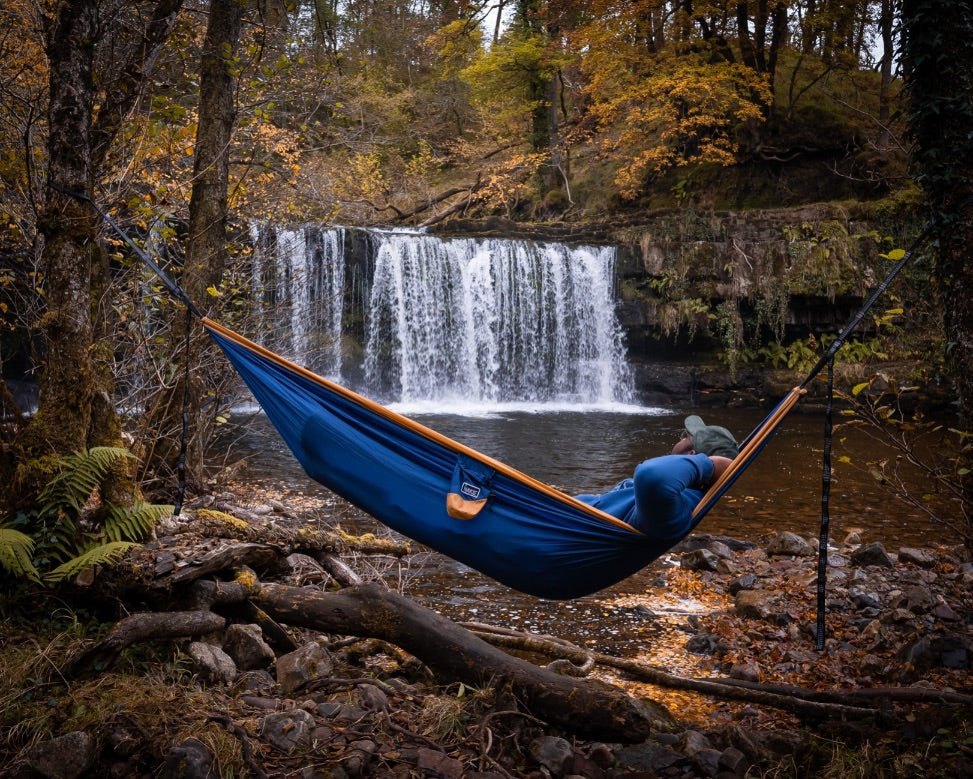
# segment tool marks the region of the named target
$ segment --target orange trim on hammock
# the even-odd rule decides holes
[[[204,327],[219,334],[259,355],[394,423],[412,431],[455,452],[464,454],[523,484],[527,485],[543,494],[593,517],[637,535],[643,535],[640,531],[621,520],[586,503],[553,488],[503,463],[472,449],[358,394],[334,382],[328,380],[278,355],[214,321],[204,317],[200,320]]]

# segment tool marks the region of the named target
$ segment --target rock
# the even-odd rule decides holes
[[[743,752],[735,747],[731,746],[721,752],[718,762],[719,768],[739,776],[743,776],[748,768],[749,760]]]
[[[852,565],[859,567],[870,566],[893,567],[893,561],[886,551],[883,545],[879,542],[872,542],[860,548],[851,554],[850,560]]]
[[[227,629],[223,646],[224,650],[234,661],[238,669],[245,670],[253,670],[267,668],[275,658],[274,653],[270,646],[264,641],[261,628],[255,624],[231,624]]]
[[[261,669],[239,674],[233,684],[233,692],[238,694],[243,693],[255,693],[267,695],[275,695],[279,693],[280,689],[274,677],[267,670]]]
[[[615,763],[615,756],[613,750],[606,744],[600,743],[596,743],[591,746],[587,759],[602,769],[608,768]]]
[[[770,595],[765,591],[747,590],[740,590],[735,597],[735,613],[742,618],[751,618],[764,620],[769,618],[779,603],[779,599]]]
[[[682,555],[680,559],[680,566],[684,569],[690,570],[711,571],[715,571],[720,558],[708,549],[696,549]]]
[[[369,739],[359,739],[350,743],[346,752],[341,761],[341,766],[351,779],[367,775],[367,770],[373,755],[378,751],[378,745]],[[423,753],[422,748],[418,752]]]
[[[212,779],[216,776],[213,772],[212,766],[215,756],[211,749],[195,738],[189,738],[171,748],[166,756],[163,774],[164,779]]]
[[[439,751],[427,748],[419,748],[417,756],[417,768],[426,775],[436,777],[436,779],[462,779],[464,775],[462,762]]]
[[[616,750],[615,754],[617,765],[627,772],[638,771],[660,773],[680,762],[684,758],[680,753],[664,745],[647,741],[645,743]],[[618,775],[625,776],[625,772]]]
[[[937,561],[935,556],[925,550],[908,547],[899,548],[898,557],[899,562],[912,564],[924,569],[928,569],[934,567]]]
[[[330,655],[324,646],[316,642],[311,642],[292,652],[278,658],[276,670],[277,680],[283,690],[287,694],[293,693],[312,681],[330,676],[333,671],[333,662]]]
[[[310,740],[310,733],[315,724],[314,717],[302,709],[294,709],[290,711],[269,714],[261,720],[259,732],[262,739],[280,751],[288,754],[299,748],[303,748],[307,746]]]
[[[31,769],[46,779],[74,779],[85,774],[91,768],[96,756],[95,743],[93,738],[83,731],[73,731],[47,741],[41,742],[31,749],[28,755],[28,763]]]
[[[237,676],[238,670],[233,660],[222,648],[203,642],[191,642],[188,648],[188,653],[193,662],[196,673],[202,678],[211,682],[231,684]]]
[[[529,754],[537,763],[547,769],[553,777],[562,777],[572,770],[574,762],[574,750],[570,743],[563,738],[551,736],[543,736],[533,740],[529,746]]]
[[[939,636],[925,636],[914,642],[903,647],[898,654],[898,659],[909,664],[917,670],[922,670],[939,667],[944,667],[956,669],[970,668],[973,654],[973,647],[968,639],[959,635],[948,634]]]
[[[715,539],[708,544],[707,549],[721,559],[731,560],[735,557],[734,553],[725,542]]]
[[[854,588],[848,589],[848,595],[854,605],[860,609],[871,608],[880,608],[881,602],[877,594]]]
[[[719,762],[721,755],[721,751],[711,748],[700,750],[693,755],[692,761],[698,771],[705,776],[716,777],[719,772]]]
[[[796,534],[786,531],[784,531],[771,540],[766,549],[768,555],[775,556],[808,557],[816,555],[814,548],[805,540]]]
[[[913,587],[906,591],[903,596],[904,600],[904,608],[917,615],[925,614],[932,610],[937,604],[936,598],[930,590],[924,587]]]
[[[385,692],[378,687],[372,684],[366,684],[359,687],[358,692],[363,705],[367,709],[374,711],[388,711],[390,707],[389,699]]]
[[[742,590],[754,590],[759,580],[753,573],[748,573],[740,576],[730,582],[728,586],[728,590],[730,594],[735,595]]]
[[[731,667],[728,674],[730,678],[753,682],[758,682],[760,675],[758,666],[749,660],[744,662],[734,663]]]
[[[930,612],[930,614],[938,619],[949,621],[954,621],[959,619],[958,615],[947,603],[938,603]]]
[[[880,621],[876,619],[872,619],[864,626],[860,632],[860,634],[863,638],[874,639],[880,638],[882,634]]]

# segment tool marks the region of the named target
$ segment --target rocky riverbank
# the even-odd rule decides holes
[[[107,672],[62,686],[55,674],[40,687],[25,682],[18,696],[5,689],[4,776],[31,777],[248,775],[282,777],[506,777],[611,779],[615,777],[872,776],[967,776],[973,768],[973,712],[969,671],[973,650],[973,566],[964,548],[943,545],[887,550],[878,542],[850,535],[829,552],[825,650],[815,650],[815,543],[787,533],[750,542],[694,535],[658,565],[657,585],[674,599],[696,599],[708,606],[702,614],[654,613],[646,595],[608,598],[606,608],[628,608],[661,625],[662,637],[635,657],[615,657],[508,626],[467,625],[470,630],[534,662],[621,687],[635,698],[651,699],[652,733],[639,743],[608,743],[586,739],[583,721],[571,733],[536,718],[499,678],[476,686],[433,676],[426,665],[399,648],[370,638],[287,630],[296,648],[282,653],[247,613],[233,613],[226,628],[208,637],[142,651]],[[191,555],[261,533],[286,537],[285,528],[334,530],[318,505],[295,506],[287,497],[234,493],[210,503],[205,539],[193,517],[167,525],[166,534],[142,552],[177,572],[190,565]],[[262,575],[320,591],[339,586],[317,559],[282,546]],[[4,687],[14,684],[17,634],[6,631]],[[854,760],[856,768],[836,774],[836,762]],[[64,661],[56,641],[43,654]],[[28,701],[42,689],[44,703],[32,709]]]

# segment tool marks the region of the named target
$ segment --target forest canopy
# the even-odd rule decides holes
[[[351,0],[344,2],[261,3],[244,21],[241,45],[233,56],[237,116],[230,162],[230,208],[249,218],[383,223],[403,218],[426,221],[449,206],[434,199],[452,186],[464,189],[471,212],[547,218],[678,204],[704,196],[707,169],[744,165],[776,166],[814,162],[849,192],[878,196],[904,184],[904,157],[894,121],[899,80],[894,55],[899,30],[891,2],[662,2],[658,0],[567,2],[412,2]],[[103,201],[119,204],[142,229],[164,229],[185,216],[191,184],[199,82],[199,57],[208,11],[207,3],[184,2],[141,98],[128,112],[96,176]],[[5,33],[0,41],[0,129],[4,248],[23,252],[33,243],[36,206],[45,180],[46,68],[42,14],[57,4],[12,0],[1,11]],[[102,124],[125,72],[119,67],[154,3],[99,3],[106,34],[97,54],[106,79],[99,83],[93,113]],[[746,192],[709,194],[710,205],[748,204]]]

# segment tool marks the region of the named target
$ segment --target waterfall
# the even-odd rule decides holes
[[[525,403],[606,405],[632,402],[632,383],[621,332],[615,313],[613,248],[497,239],[443,238],[405,231],[264,227],[255,230],[254,295],[263,308],[263,343],[294,360],[384,402],[423,403],[436,407],[458,403],[510,404]]]
[[[254,247],[252,285],[259,329],[255,337],[263,345],[320,374],[338,381],[342,380],[342,327],[345,274],[344,231],[340,229],[253,227],[251,233]]]

